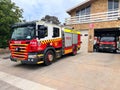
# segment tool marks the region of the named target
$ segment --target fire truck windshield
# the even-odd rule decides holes
[[[29,40],[33,38],[35,34],[34,29],[33,27],[17,27],[16,29],[15,27],[11,38],[13,40]]]
[[[111,42],[115,41],[115,37],[102,37],[100,41],[106,41]]]

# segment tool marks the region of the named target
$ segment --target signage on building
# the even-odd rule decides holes
[[[90,25],[89,23],[89,28],[92,29],[94,28],[94,24],[92,22]]]

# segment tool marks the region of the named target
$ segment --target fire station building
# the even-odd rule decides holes
[[[74,27],[76,30],[80,30],[82,34],[82,40],[84,41],[82,41],[85,46],[86,44],[86,49],[88,45],[88,51],[91,52],[93,51],[93,44],[94,36],[105,33],[116,33],[116,35],[120,34],[120,0],[87,0],[74,7],[69,9],[68,11],[67,9],[67,13],[71,16],[65,19],[66,25]],[[87,35],[88,33],[88,37]]]

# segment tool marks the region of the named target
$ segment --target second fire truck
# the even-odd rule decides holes
[[[79,50],[81,45],[81,41],[80,32],[75,30],[70,29],[56,25],[49,23],[48,23],[41,21],[35,21],[31,22],[19,23],[12,26],[13,31],[11,39],[9,43],[11,45],[9,45],[11,53],[11,57],[10,57],[12,61],[21,61],[22,64],[39,64],[44,63],[45,65],[49,65],[57,58],[59,58],[64,55],[68,54],[72,53],[70,54],[76,55],[78,50]]]

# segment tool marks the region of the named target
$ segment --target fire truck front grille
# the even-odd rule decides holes
[[[11,44],[11,53],[12,57],[20,60],[24,60],[27,59],[28,55],[27,50],[28,45],[26,44],[18,44],[20,45],[16,44]]]

